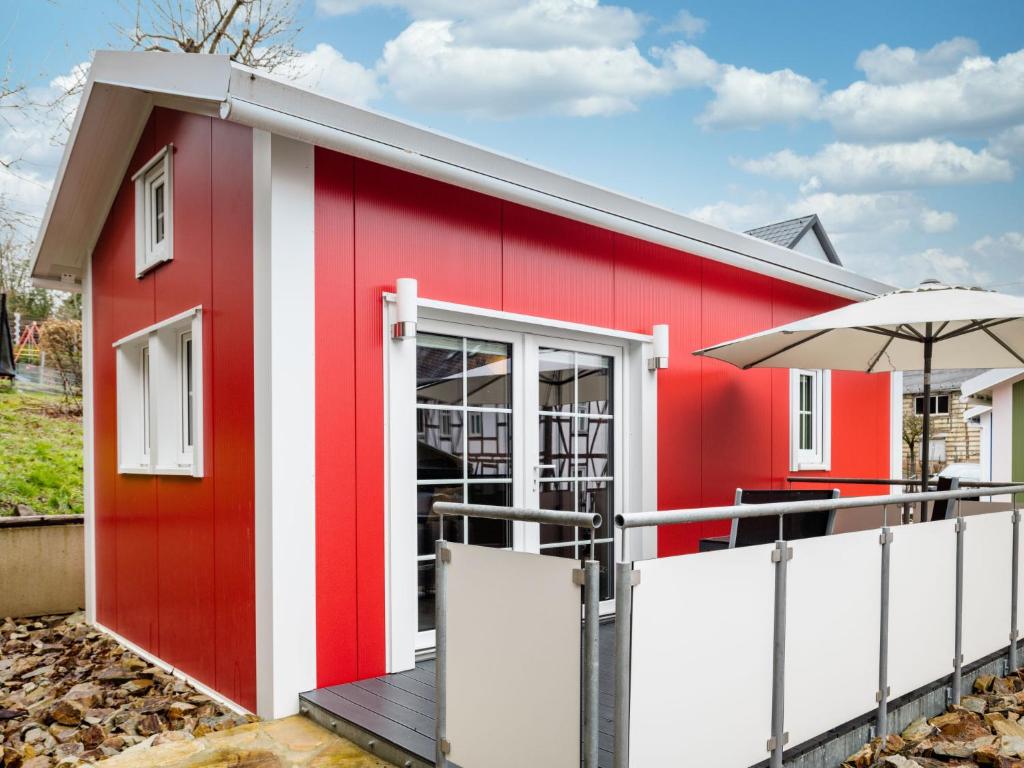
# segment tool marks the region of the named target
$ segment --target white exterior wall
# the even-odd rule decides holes
[[[979,415],[980,434],[979,441],[979,452],[980,478],[984,481],[991,481],[994,477],[992,469],[992,412],[990,411]]]
[[[1003,383],[993,388],[992,392],[993,400],[993,408],[991,412],[991,438],[990,442],[992,479],[998,481],[1008,481],[1012,479],[1012,420],[1013,410],[1012,395],[1013,383]]]
[[[266,719],[297,713],[299,692],[316,688],[315,467],[315,335],[293,333],[292,328],[314,326],[314,225],[313,146],[254,129],[253,134],[253,216],[256,505],[255,517],[257,713]]]

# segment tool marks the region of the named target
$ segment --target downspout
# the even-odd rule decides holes
[[[929,452],[931,376],[933,347],[932,332],[932,323],[926,323],[924,350],[923,390],[923,418],[921,460],[922,471],[921,476],[921,492],[927,492]],[[928,502],[921,502],[920,509],[920,522],[927,522]]]
[[[591,225],[748,270],[752,261],[758,262],[760,273],[791,283],[855,300],[873,298],[874,294],[834,281],[775,264],[741,252],[611,213],[531,188],[350,132],[230,96],[220,106],[220,118],[423,176]]]

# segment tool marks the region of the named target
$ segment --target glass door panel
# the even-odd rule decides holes
[[[434,577],[435,543],[440,532],[438,521],[429,517],[432,504],[437,501],[464,502],[507,506],[513,504],[513,451],[512,344],[450,335],[422,333],[417,336],[417,520],[418,630],[422,633],[434,629]],[[450,541],[505,548],[513,546],[512,523],[454,517],[445,519],[445,538]]]
[[[614,390],[615,360],[613,356],[540,346],[537,350],[537,450],[534,480],[538,506],[545,509],[601,513],[604,523],[594,538],[594,555],[602,563],[601,600],[611,600],[613,596],[614,531],[612,525],[614,510]],[[541,554],[581,559],[590,558],[591,539],[589,530],[563,526],[539,525],[538,548]]]

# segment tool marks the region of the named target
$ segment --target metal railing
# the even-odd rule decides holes
[[[444,538],[444,516],[463,516],[515,522],[530,522],[583,528],[590,530],[590,552],[583,569],[584,608],[582,682],[582,763],[584,768],[598,768],[599,734],[599,682],[600,564],[595,558],[594,532],[603,522],[601,514],[446,502],[435,502],[431,514],[439,518],[439,538],[436,542],[435,589],[435,738],[436,742],[435,761],[436,768],[447,768],[449,745],[446,732],[447,682],[447,565],[450,560],[450,551]]]
[[[881,506],[883,510],[879,541],[881,548],[881,590],[876,735],[884,740],[888,729],[888,649],[890,550],[893,538],[888,519],[888,507],[910,503],[977,498],[977,490],[965,489],[816,500],[791,501],[752,505],[739,505],[615,514],[615,525],[624,530],[653,526],[704,522],[734,518],[779,517],[780,533],[772,553],[775,581],[774,598],[771,733],[767,744],[772,768],[782,768],[783,753],[788,737],[784,729],[786,601],[787,564],[794,551],[782,537],[782,518],[788,514]],[[616,568],[615,743],[614,768],[628,768],[629,757],[630,635],[632,608],[632,590],[635,572],[631,562],[618,562]],[[954,637],[955,654],[951,682],[953,704],[960,704],[962,682],[963,576],[964,534],[966,523],[957,503],[956,520],[956,575]],[[1024,484],[984,485],[995,495],[1009,494],[1014,500],[1012,519],[1012,584],[1008,659],[1011,669],[1017,669],[1017,620],[1020,514],[1017,508],[1016,494],[1024,493]],[[845,483],[844,479],[828,478],[829,483]]]

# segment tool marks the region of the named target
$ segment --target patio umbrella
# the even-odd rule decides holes
[[[13,344],[7,310],[5,293],[0,293],[0,378],[6,378],[11,379],[15,377],[16,371],[13,356]]]
[[[699,350],[693,354],[723,360],[744,369],[756,367],[829,369],[871,372],[923,370],[924,398],[922,441],[922,482],[927,482],[930,397],[930,375],[933,369],[970,368],[1015,368],[1024,365],[1024,298],[976,288],[946,286],[934,280],[926,280],[916,289],[900,290],[738,339]]]

